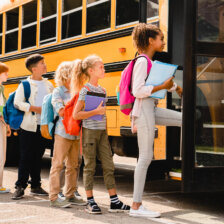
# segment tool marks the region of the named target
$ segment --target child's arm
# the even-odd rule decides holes
[[[73,112],[73,118],[76,120],[81,120],[86,119],[92,116],[97,115],[101,115],[105,114],[106,110],[106,107],[102,106],[103,104],[103,100],[97,108],[91,111],[83,111],[84,105],[85,101],[79,100],[76,105]]]
[[[58,88],[57,88],[53,90],[52,97],[52,105],[54,109],[56,112],[57,113],[58,113],[60,117],[64,117],[64,103],[59,90]]]
[[[167,89],[168,90],[172,88],[173,84],[173,78],[175,77],[172,77],[170,78],[163,83],[162,85],[154,86],[152,92],[150,93],[153,93],[163,89]]]

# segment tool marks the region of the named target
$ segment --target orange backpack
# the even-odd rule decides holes
[[[73,110],[77,102],[79,97],[79,93],[75,95],[70,101],[66,103],[64,110],[64,119],[62,120],[65,130],[66,133],[71,135],[78,136],[80,134],[81,124],[81,120],[75,120],[73,117]]]
[[[65,130],[66,133],[71,135],[78,136],[80,134],[81,124],[81,120],[75,120],[73,117],[73,111],[75,106],[77,102],[79,97],[79,93],[77,93],[71,100],[66,103],[64,110],[64,120],[63,118],[62,122],[64,126]],[[83,86],[89,91],[90,91],[89,87],[87,86]]]

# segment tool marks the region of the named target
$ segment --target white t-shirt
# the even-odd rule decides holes
[[[37,80],[32,80],[37,86],[38,90],[37,91],[37,95],[35,97],[35,105],[33,106],[41,107],[42,105],[43,100],[44,98],[48,93],[46,87],[44,83],[44,80],[39,81]],[[37,114],[37,124],[40,125],[41,123],[41,115],[39,114]]]

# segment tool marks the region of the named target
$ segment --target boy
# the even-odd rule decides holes
[[[6,144],[7,140],[6,135],[9,136],[11,135],[11,131],[9,125],[6,124],[4,120],[3,113],[3,107],[5,106],[6,100],[5,96],[4,95],[4,87],[2,84],[2,82],[6,82],[8,77],[8,73],[9,69],[8,66],[2,63],[0,63],[0,194],[2,193],[6,193],[10,192],[10,190],[3,187],[2,182],[3,184],[3,171],[6,158]]]
[[[42,103],[44,96],[52,92],[53,90],[53,85],[46,79],[41,76],[47,72],[46,65],[44,61],[44,57],[38,54],[35,54],[28,57],[25,62],[26,67],[32,74],[27,79],[30,85],[31,93],[29,99],[29,103],[25,102],[24,91],[23,85],[20,84],[16,92],[14,102],[15,107],[25,112],[21,126],[20,134],[20,157],[18,173],[18,179],[16,183],[16,190],[11,198],[15,200],[23,198],[25,188],[27,187],[28,183],[29,175],[31,178],[31,194],[36,195],[49,195],[46,191],[41,188],[41,176],[40,178],[42,156],[43,156],[47,142],[47,140],[42,137],[40,131],[40,125],[41,109]]]

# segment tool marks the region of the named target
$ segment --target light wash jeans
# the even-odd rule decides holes
[[[0,121],[0,188],[3,187],[3,171],[6,159],[6,145],[7,139],[6,132],[7,134],[6,130],[6,126]]]
[[[174,126],[182,126],[182,113],[176,111],[160,108],[155,107],[155,99],[149,98],[144,98],[142,102],[141,111],[139,117],[135,118],[135,124],[137,127],[137,135],[139,150],[139,157],[137,165],[135,169],[134,178],[134,189],[133,202],[142,202],[142,196],[145,184],[145,181],[148,168],[152,160],[153,156],[153,146],[155,133],[154,129],[155,125]]]

